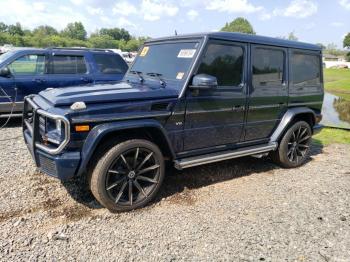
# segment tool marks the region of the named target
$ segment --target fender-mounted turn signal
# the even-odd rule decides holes
[[[75,131],[78,132],[86,132],[90,131],[90,126],[88,125],[76,125],[75,127]]]

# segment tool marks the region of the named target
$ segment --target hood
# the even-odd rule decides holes
[[[84,102],[87,104],[103,103],[136,100],[158,99],[178,97],[178,91],[167,87],[154,86],[142,84],[123,82],[115,84],[109,84],[85,86],[68,87],[64,88],[47,89],[39,93],[40,96],[55,106],[69,106],[76,102]]]

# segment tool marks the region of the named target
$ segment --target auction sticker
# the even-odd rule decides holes
[[[194,55],[196,51],[196,49],[181,49],[177,57],[180,58],[192,58]]]
[[[177,78],[175,79],[182,80],[182,78],[183,78],[185,73],[183,72],[178,72],[176,77]]]
[[[142,52],[141,50],[140,56],[142,57],[146,56],[149,50],[149,48],[150,47],[147,46],[143,47]]]

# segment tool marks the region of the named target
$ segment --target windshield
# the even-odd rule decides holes
[[[197,52],[199,44],[198,42],[179,42],[175,43],[168,43],[156,44],[144,46],[137,57],[135,62],[130,71],[133,72],[137,72],[141,73],[144,77],[157,75],[159,77],[166,80],[176,80],[180,81],[185,79],[188,73],[191,64]]]
[[[10,51],[5,53],[1,55],[0,56],[0,63],[4,62],[6,60],[10,57],[16,52],[14,51]]]

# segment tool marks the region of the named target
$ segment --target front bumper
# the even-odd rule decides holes
[[[81,159],[79,151],[62,151],[63,147],[59,146],[58,148],[48,149],[47,150],[47,146],[42,145],[39,141],[38,112],[42,115],[43,113],[38,110],[40,110],[32,101],[28,101],[36,108],[26,111],[28,106],[26,101],[25,101],[23,119],[23,134],[25,142],[34,160],[37,167],[44,173],[62,180],[66,180],[71,178],[75,175],[80,163],[80,159]],[[28,121],[27,117],[29,111],[30,111],[30,115],[31,121]]]
[[[81,157],[80,156],[80,152],[64,152],[59,155],[51,155],[39,149],[33,148],[33,139],[31,135],[28,130],[24,130],[24,139],[27,146],[34,160],[37,167],[44,173],[50,176],[57,178],[61,180],[67,180],[75,176],[79,166]]]

